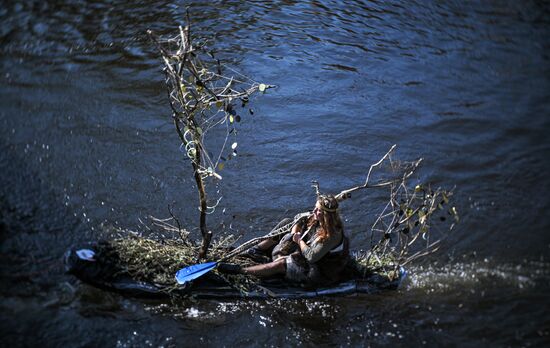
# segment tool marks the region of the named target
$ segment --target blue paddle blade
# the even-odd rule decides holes
[[[190,266],[183,268],[176,273],[175,277],[178,284],[182,285],[189,281],[197,278],[208,272],[216,267],[217,262],[209,262],[207,263],[199,264]]]

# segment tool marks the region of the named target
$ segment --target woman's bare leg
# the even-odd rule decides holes
[[[265,264],[257,265],[245,268],[244,268],[241,273],[253,275],[261,277],[265,277],[272,276],[278,274],[282,274],[286,273],[286,258],[280,258],[272,262]]]
[[[277,242],[271,239],[267,239],[257,244],[257,248],[264,251],[269,250],[269,249],[277,244]]]

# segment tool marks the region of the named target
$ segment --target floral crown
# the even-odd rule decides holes
[[[321,209],[327,212],[337,212],[338,210],[338,202],[333,195],[331,195],[321,194],[319,188],[319,183],[316,181],[312,181],[312,187],[314,187],[316,191],[317,200],[320,204]]]

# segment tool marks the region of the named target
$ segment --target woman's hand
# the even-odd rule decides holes
[[[295,243],[299,244],[300,241],[302,236],[301,233],[297,232],[292,235],[292,239]]]

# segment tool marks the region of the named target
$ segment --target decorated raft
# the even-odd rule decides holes
[[[99,242],[73,247],[66,252],[64,259],[67,272],[72,274],[84,282],[103,289],[115,291],[127,295],[141,297],[184,297],[191,296],[198,298],[307,298],[334,295],[345,295],[376,292],[389,289],[397,289],[406,276],[406,271],[401,267],[392,264],[390,260],[381,260],[376,257],[370,257],[366,254],[356,254],[351,257],[340,282],[313,288],[290,283],[282,277],[263,279],[241,274],[222,274],[215,269],[201,277],[183,285],[176,284],[175,274],[180,269],[194,263],[192,256],[197,247],[192,244],[173,240],[163,241],[135,237]],[[231,261],[244,267],[268,261],[245,255],[234,257]],[[228,250],[223,247],[216,247],[211,252],[211,256],[214,260]]]

